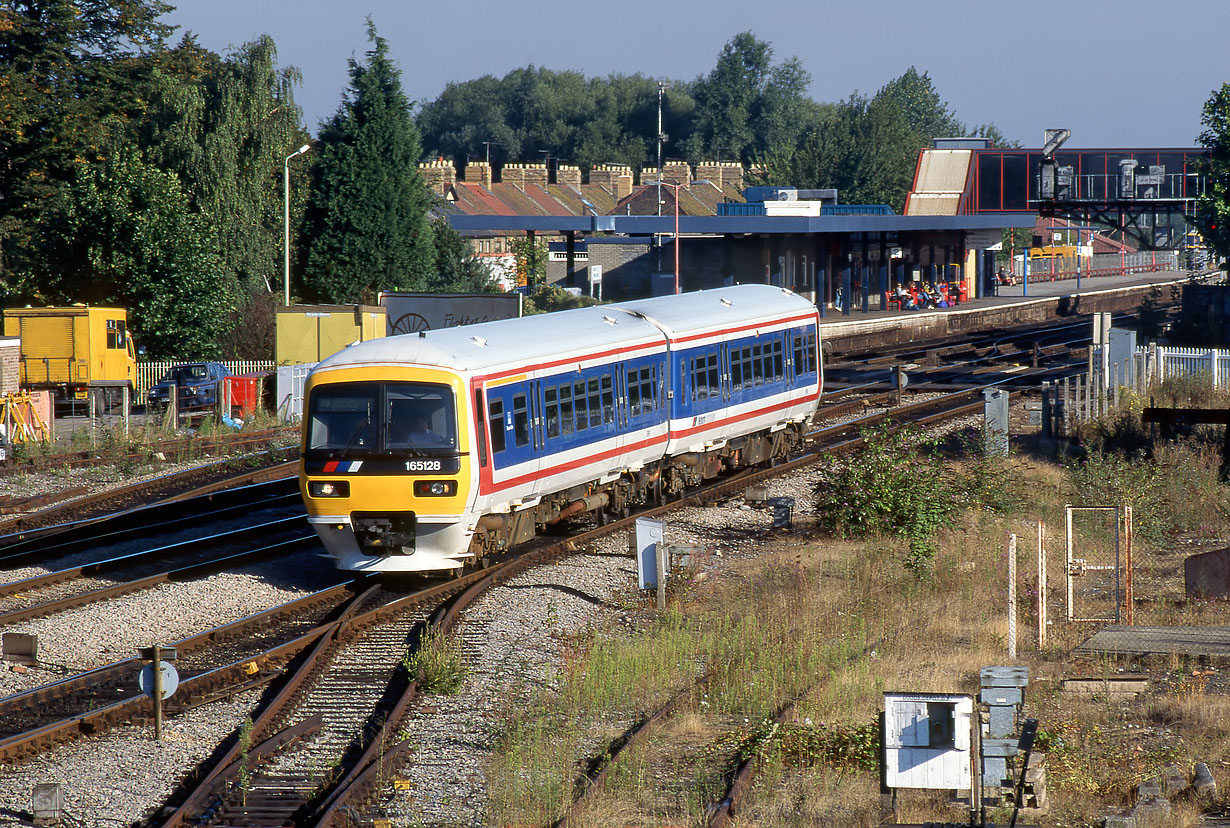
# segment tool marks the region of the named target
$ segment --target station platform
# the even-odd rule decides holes
[[[1136,310],[1145,298],[1159,289],[1158,303],[1163,306],[1176,304],[1178,291],[1169,288],[1192,282],[1193,275],[1187,271],[1159,271],[1123,275],[1088,277],[1080,279],[1045,280],[1000,287],[996,295],[969,300],[953,307],[918,310],[880,310],[879,296],[873,296],[865,313],[857,301],[848,315],[827,306],[820,321],[823,347],[826,356],[965,334],[979,333],[1101,312],[1123,312]],[[1221,270],[1196,275],[1198,279],[1221,278]]]

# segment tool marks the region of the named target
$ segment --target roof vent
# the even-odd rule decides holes
[[[733,303],[729,299],[725,298],[720,298],[720,303],[726,306],[732,306]]]
[[[426,331],[421,329],[418,333],[420,339],[421,338],[426,338]]]
[[[609,315],[603,315],[603,320],[610,325],[614,325],[617,324],[617,320],[613,317]]]
[[[471,341],[478,347],[481,348],[486,347],[487,341],[483,337],[475,335],[471,337]]]

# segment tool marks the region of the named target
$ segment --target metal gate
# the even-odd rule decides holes
[[[1068,621],[1132,624],[1132,511],[1130,506],[1105,506],[1075,507],[1065,506],[1066,526],[1066,608]]]

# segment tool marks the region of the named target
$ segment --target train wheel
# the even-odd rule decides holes
[[[660,474],[651,487],[651,505],[655,507],[659,507],[666,504],[666,495]]]
[[[606,526],[610,521],[610,517],[605,508],[600,508],[594,511],[594,519],[598,526]]]

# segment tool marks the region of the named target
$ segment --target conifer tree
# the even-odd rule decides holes
[[[423,290],[434,271],[433,235],[427,213],[432,198],[416,168],[420,153],[420,136],[401,85],[400,73],[389,56],[387,43],[368,19],[368,36],[373,46],[363,63],[350,60],[351,86],[336,114],[322,126],[318,140],[309,206],[305,218],[306,255],[303,282],[306,293],[313,299],[346,303],[373,300],[376,291],[396,285],[409,290]]]

